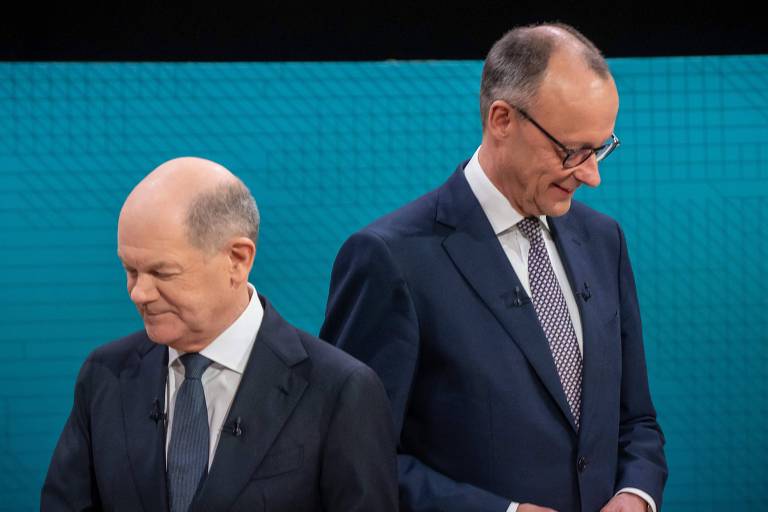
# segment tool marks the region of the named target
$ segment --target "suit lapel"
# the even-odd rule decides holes
[[[606,359],[610,352],[606,344],[611,342],[602,335],[602,319],[597,308],[597,301],[591,300],[591,295],[585,298],[585,283],[594,285],[598,281],[593,272],[593,264],[587,250],[589,235],[572,212],[562,217],[548,219],[557,248],[562,260],[578,305],[582,327],[583,349],[582,404],[580,437],[590,432],[590,422],[599,417],[596,413],[605,395],[600,386],[603,381],[602,372],[608,363]],[[595,292],[591,289],[590,294]]]
[[[548,344],[531,302],[505,254],[486,216],[471,190],[463,174],[462,165],[440,191],[436,221],[455,228],[443,241],[444,248],[457,268],[524,354],[574,430],[576,430]]]
[[[210,471],[198,497],[189,510],[228,510],[250,479],[279,434],[304,392],[308,384],[305,378],[298,374],[294,367],[308,357],[295,329],[285,322],[264,299],[264,317],[247,365],[224,426],[234,425],[239,417],[242,434],[236,436],[226,430],[222,431]]]
[[[152,342],[148,338],[138,348],[134,358],[120,374],[120,384],[124,425],[129,461],[142,503],[145,510],[168,510],[165,471],[165,426],[162,417],[165,393],[165,382],[167,375],[167,349]]]

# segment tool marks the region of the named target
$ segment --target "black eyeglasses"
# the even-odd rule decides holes
[[[562,143],[547,131],[524,110],[513,106],[522,116],[530,122],[548,138],[564,151],[565,157],[562,162],[563,168],[572,168],[582,164],[594,154],[597,162],[601,161],[620,145],[619,139],[612,133],[609,140],[604,144],[595,148],[583,148],[575,149],[569,148]]]

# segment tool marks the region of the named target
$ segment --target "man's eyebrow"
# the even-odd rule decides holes
[[[182,266],[177,263],[165,261],[158,261],[152,263],[148,265],[148,271],[177,270],[181,270]],[[129,268],[133,268],[133,265],[131,265],[126,262],[118,255],[118,257],[124,267]]]
[[[565,137],[563,139],[559,139],[561,143],[565,145],[569,149],[577,150],[584,149],[597,149],[605,144],[610,141],[611,137],[610,136],[616,132],[612,132],[595,146],[583,140],[578,140],[572,139]]]
[[[601,147],[608,142],[611,137],[610,135],[601,142],[596,146],[591,145],[591,144],[586,142],[579,144],[570,145],[566,144],[566,148],[578,150],[583,149],[597,149]]]
[[[179,269],[182,267],[178,264],[173,262],[163,261],[158,261],[149,265],[150,270],[159,270],[163,269],[168,270],[175,269]]]

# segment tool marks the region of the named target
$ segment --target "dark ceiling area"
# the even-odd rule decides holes
[[[192,8],[164,7],[116,2],[94,7],[73,9],[72,3],[49,8],[34,4],[0,19],[0,60],[112,61],[346,61],[400,59],[482,59],[493,42],[512,26],[547,21],[560,21],[574,25],[594,41],[608,57],[746,54],[768,53],[768,28],[754,9],[734,2],[723,2],[715,6],[662,4],[645,2],[488,2],[455,4],[381,2],[348,7],[330,3],[265,2],[234,6],[220,4]]]

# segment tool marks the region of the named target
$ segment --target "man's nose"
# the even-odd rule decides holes
[[[134,304],[139,305],[146,304],[156,299],[157,295],[157,289],[151,276],[139,273],[136,278],[134,285],[129,291],[130,298]]]
[[[598,164],[594,155],[593,155],[584,162],[575,168],[573,175],[578,181],[590,187],[595,187],[599,186],[601,182],[601,178],[599,173]]]

